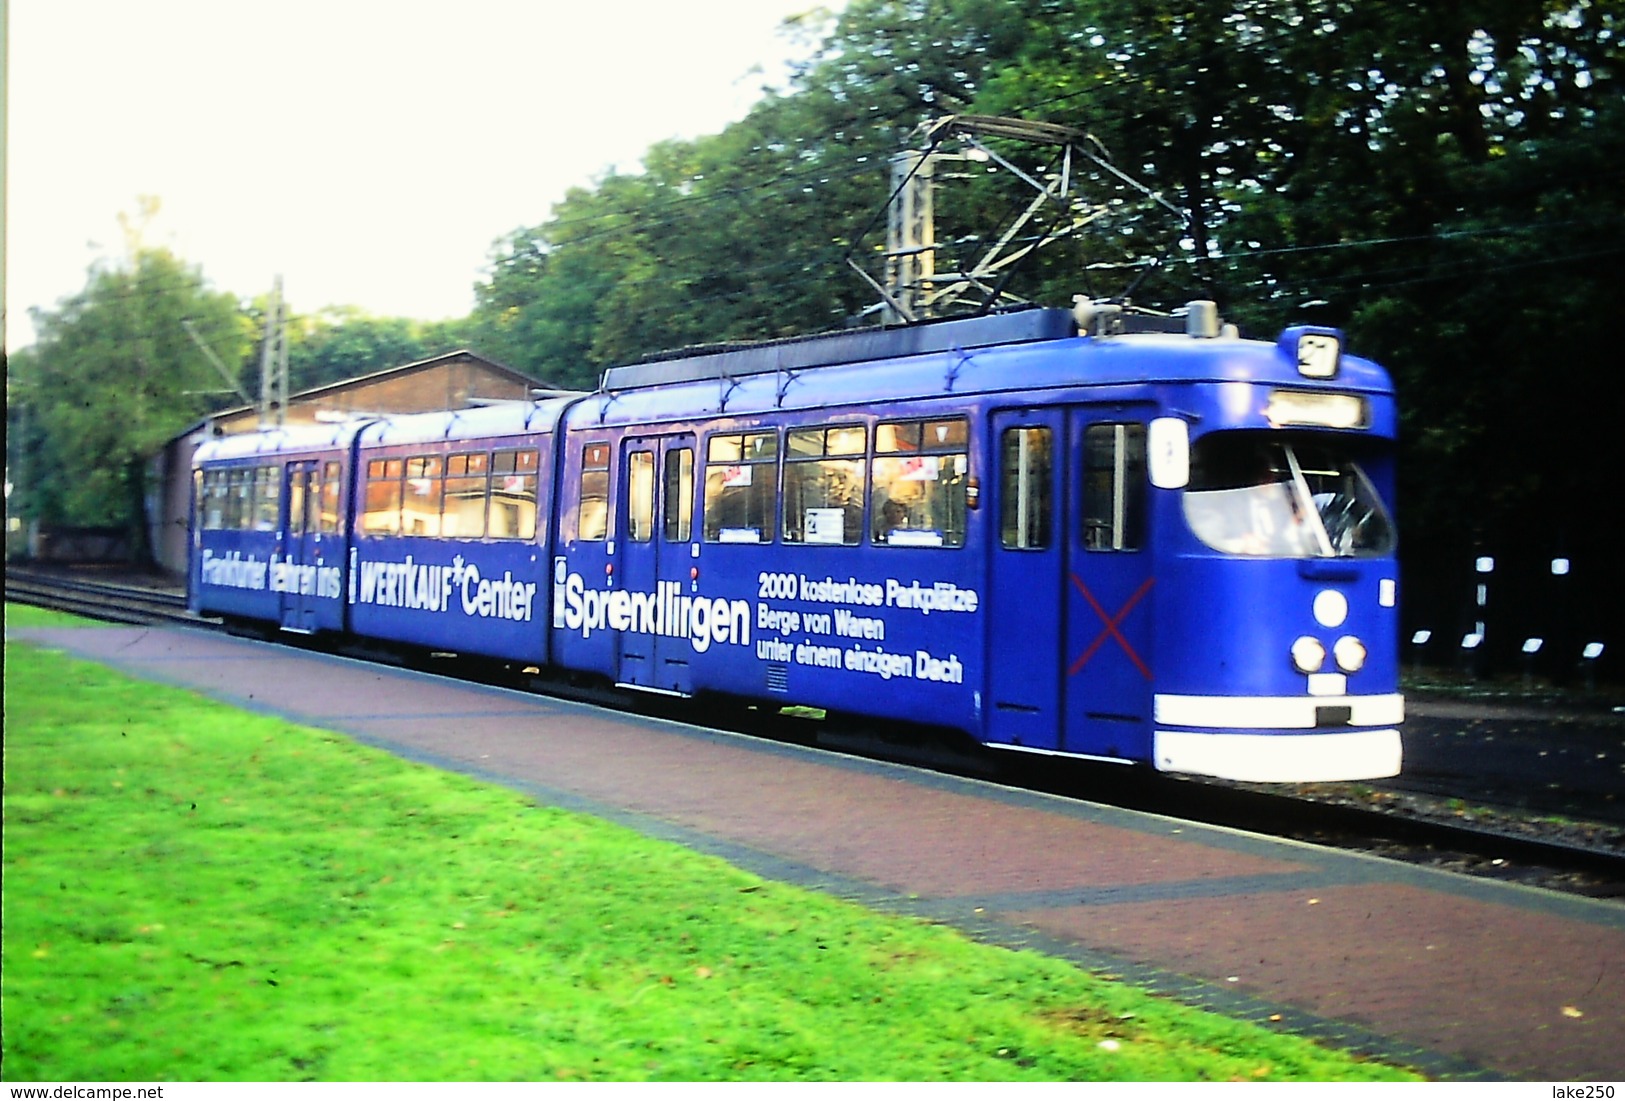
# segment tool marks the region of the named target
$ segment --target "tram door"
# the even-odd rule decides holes
[[[690,663],[694,648],[675,630],[659,630],[671,593],[688,593],[692,558],[695,491],[694,478],[695,439],[691,434],[672,436],[628,437],[622,443],[621,476],[625,503],[618,539],[616,587],[634,595],[632,629],[619,631],[617,679],[621,684],[686,695],[693,691]]]
[[[287,503],[287,520],[283,545],[283,561],[291,566],[317,566],[320,554],[322,481],[319,462],[289,462],[285,468],[286,483],[283,488],[283,498]],[[292,631],[308,632],[316,629],[316,598],[313,586],[301,584],[300,579],[309,571],[288,569],[281,572],[281,607],[283,628]]]
[[[988,726],[992,740],[1108,758],[1144,757],[1149,748],[1152,695],[1151,661],[1154,585],[1146,525],[1145,420],[1129,409],[1049,408],[995,412],[992,425],[997,467],[993,507],[997,521],[992,550]]]

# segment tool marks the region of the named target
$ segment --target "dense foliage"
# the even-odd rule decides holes
[[[464,322],[424,322],[408,319],[371,316],[354,307],[325,307],[314,315],[297,316],[289,334],[289,389],[292,393],[424,360],[469,346]]]
[[[251,337],[233,296],[207,290],[200,273],[164,250],[135,244],[124,264],[93,269],[84,290],[60,304],[58,310],[36,314],[38,341],[7,364],[8,480],[17,484],[16,500],[8,499],[8,511],[53,523],[127,528],[136,546],[145,538],[141,517],[146,462],[165,442],[231,391],[182,324],[189,321],[214,333],[216,352],[228,364],[243,360]]]

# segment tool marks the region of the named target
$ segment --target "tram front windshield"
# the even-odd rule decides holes
[[[1193,442],[1191,479],[1184,497],[1184,513],[1193,533],[1209,547],[1230,554],[1266,557],[1370,557],[1392,552],[1395,529],[1377,494],[1345,440],[1217,432]]]

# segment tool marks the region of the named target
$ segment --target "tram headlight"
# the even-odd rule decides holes
[[[1326,659],[1326,651],[1324,645],[1316,639],[1306,635],[1298,638],[1291,646],[1291,655],[1294,666],[1300,673],[1311,674],[1319,671]]]
[[[1333,648],[1333,655],[1339,668],[1346,673],[1358,672],[1363,667],[1367,659],[1367,648],[1360,640],[1352,636],[1345,636],[1338,639]]]

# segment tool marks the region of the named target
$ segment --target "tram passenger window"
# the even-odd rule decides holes
[[[321,508],[321,500],[323,489],[323,467],[319,464],[310,464],[297,478],[301,480],[304,500],[299,511],[302,518],[301,528],[305,533],[314,534],[320,532]]]
[[[406,460],[405,481],[402,499],[402,533],[411,536],[439,537],[441,533],[441,502],[443,463],[439,456],[419,456]]]
[[[201,526],[206,530],[219,530],[225,527],[225,508],[227,489],[227,472],[222,470],[211,470],[206,472],[199,472],[201,479],[198,500],[201,516]]]
[[[191,523],[194,530],[210,530],[215,526],[212,522],[212,503],[210,499],[212,488],[211,473],[198,469],[192,469]]]
[[[441,526],[443,537],[463,539],[479,539],[485,537],[489,463],[489,456],[481,453],[451,455],[447,458]]]
[[[1083,495],[1083,537],[1085,549],[1093,551],[1124,551],[1140,549],[1143,539],[1146,492],[1146,442],[1144,425],[1131,423],[1090,425],[1085,432],[1085,461]]]
[[[608,526],[610,446],[602,444],[587,444],[583,450],[582,469],[580,477],[577,536],[582,541],[602,541],[606,539]]]
[[[762,432],[724,436],[712,436],[708,442],[707,461],[704,484],[704,535],[707,542],[770,543],[775,537],[778,443],[776,432]]]
[[[668,450],[665,456],[664,483],[664,537],[669,542],[688,542],[692,537],[692,517],[694,497],[693,464],[693,449],[685,447]]]
[[[363,534],[373,536],[397,535],[401,533],[401,514],[403,461],[398,459],[369,461],[362,527]]]
[[[203,471],[203,489],[198,501],[198,506],[203,514],[203,528],[213,532],[226,527],[226,496],[229,492],[227,479],[230,471]]]
[[[871,495],[871,511],[874,542],[891,546],[932,547],[961,547],[965,540],[968,471],[968,421],[963,417],[916,422],[883,422],[877,425]]]
[[[226,531],[234,531],[242,526],[241,516],[244,515],[244,506],[239,498],[243,491],[241,485],[244,479],[250,479],[248,492],[250,501],[254,492],[254,483],[248,471],[216,471],[219,477],[219,526]]]
[[[342,486],[341,467],[339,462],[327,462],[323,469],[320,493],[318,531],[324,534],[334,534],[340,531],[341,490]]]
[[[216,487],[216,506],[218,510],[218,527],[223,530],[235,530],[240,526],[239,517],[241,510],[237,506],[238,483],[246,476],[246,472],[219,470],[214,473],[218,480]],[[238,475],[235,483],[233,475]]]
[[[307,500],[311,473],[298,465],[291,464],[288,468],[288,515],[287,534],[291,536],[301,536],[307,532]]]
[[[238,468],[224,472],[225,482],[222,502],[223,510],[222,527],[228,530],[252,530],[254,510],[253,512],[254,472],[249,468]]]
[[[655,500],[654,455],[648,451],[638,451],[627,454],[626,479],[626,501],[627,539],[637,543],[647,543],[653,539]]]
[[[866,429],[861,425],[792,429],[786,435],[784,481],[784,538],[787,543],[854,545],[861,541],[865,476]]]
[[[261,466],[254,470],[255,491],[253,528],[264,532],[277,531],[280,519],[280,497],[282,470],[280,466]]]
[[[1001,443],[1001,544],[1006,549],[1039,550],[1051,546],[1053,449],[1051,429],[1044,427],[1022,427],[1005,430]]]
[[[499,451],[492,456],[491,500],[489,522],[489,535],[493,538],[533,540],[537,529],[537,479],[538,451],[533,450]]]

